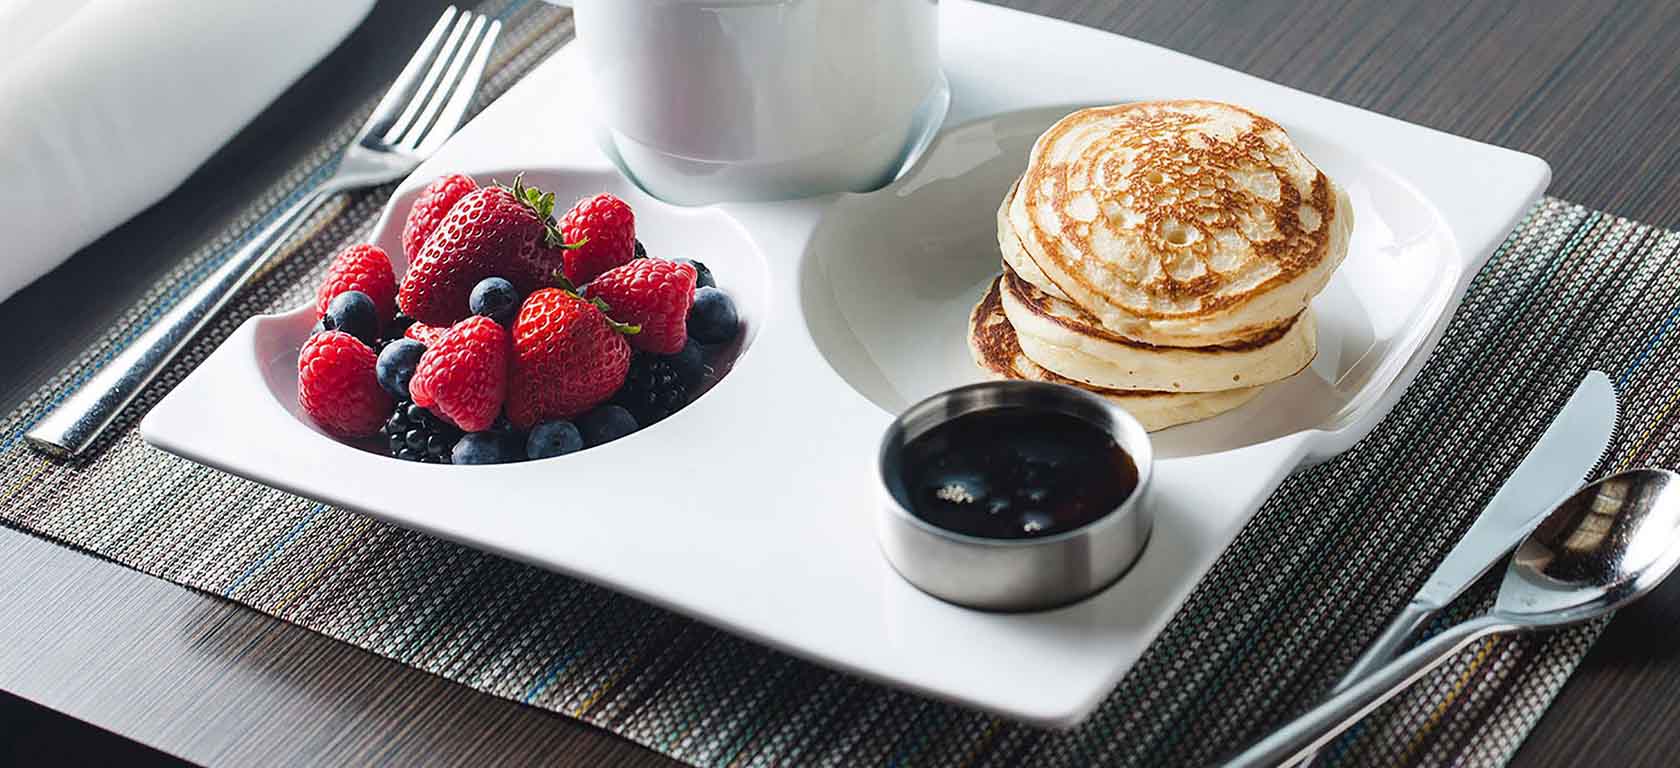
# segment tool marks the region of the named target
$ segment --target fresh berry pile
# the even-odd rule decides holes
[[[586,198],[556,217],[553,194],[525,186],[521,177],[508,186],[483,186],[459,174],[438,178],[417,196],[403,228],[402,246],[411,266],[398,281],[386,252],[371,244],[354,245],[337,254],[316,296],[317,325],[299,355],[299,403],[325,432],[347,440],[379,440],[383,451],[399,459],[431,463],[486,464],[559,456],[617,439],[670,416],[694,400],[713,371],[714,358],[740,334],[738,309],[705,265],[691,259],[653,257],[636,237],[634,212],[626,202],[607,192]]]

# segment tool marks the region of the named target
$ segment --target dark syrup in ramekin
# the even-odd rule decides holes
[[[914,515],[927,523],[956,533],[992,539],[1022,539],[1046,537],[1085,526],[1118,508],[1136,489],[1139,477],[1135,462],[1107,431],[1076,416],[1030,408],[1000,407],[965,414],[937,426],[911,440],[902,452],[910,507]]]

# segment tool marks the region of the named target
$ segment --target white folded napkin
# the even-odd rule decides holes
[[[330,51],[366,16],[371,0],[0,0],[0,299],[4,299],[125,220],[164,197],[279,94]]]

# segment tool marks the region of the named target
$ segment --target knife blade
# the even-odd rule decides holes
[[[1615,390],[1607,374],[1590,370],[1536,444],[1409,603],[1342,678],[1334,690],[1338,692],[1397,655],[1414,631],[1438,610],[1446,606],[1510,552],[1536,526],[1554,504],[1576,490],[1603,455],[1616,428],[1618,408]]]

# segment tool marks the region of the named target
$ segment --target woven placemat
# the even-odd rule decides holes
[[[334,250],[366,235],[391,189],[356,194],[318,216],[282,268],[240,298],[143,397],[87,459],[49,460],[24,446],[20,437],[43,413],[296,196],[328,173],[335,144],[327,143],[273,186],[242,221],[171,272],[96,345],[10,415],[0,429],[0,521],[251,607],[469,686],[587,721],[693,764],[1201,765],[1243,744],[1322,696],[1360,649],[1409,596],[1532,444],[1586,369],[1609,371],[1623,398],[1623,427],[1604,467],[1670,463],[1675,448],[1670,421],[1680,382],[1671,328],[1680,306],[1680,271],[1671,267],[1680,236],[1548,198],[1536,207],[1475,280],[1461,310],[1408,394],[1374,433],[1343,457],[1288,479],[1215,566],[1163,634],[1087,724],[1068,733],[1049,733],[880,687],[786,656],[613,592],[239,479],[147,448],[133,429],[140,416],[247,317],[304,302]],[[1500,765],[1510,757],[1602,627],[1483,642],[1370,718],[1324,753],[1323,761],[1344,765]],[[481,103],[501,92],[571,36],[566,14],[539,3],[494,1],[482,7],[508,22]],[[1450,612],[1460,617],[1491,602],[1485,583]]]

